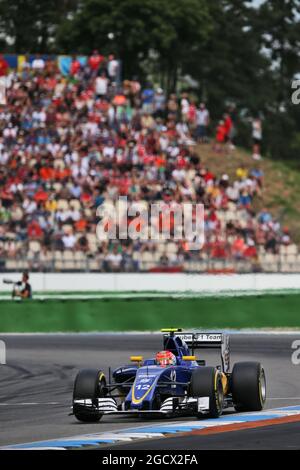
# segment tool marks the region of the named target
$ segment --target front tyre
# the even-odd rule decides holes
[[[231,388],[233,401],[236,411],[261,411],[265,405],[266,397],[266,378],[264,369],[260,363],[254,362],[241,362],[234,365],[231,377]]]
[[[218,370],[212,367],[202,367],[193,371],[191,379],[190,388],[190,396],[194,398],[208,397],[209,402],[208,418],[218,418],[222,413],[223,409],[224,397],[221,374]],[[197,410],[196,414],[197,418],[203,417],[203,414]]]
[[[91,399],[93,405],[97,406],[98,402],[97,399],[105,396],[106,392],[106,380],[103,372],[93,369],[84,369],[77,374],[74,385],[73,400],[78,400]],[[73,412],[78,421],[89,423],[98,422],[102,418],[103,414],[88,408],[80,404],[73,403]]]

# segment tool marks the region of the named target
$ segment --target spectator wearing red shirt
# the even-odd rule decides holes
[[[223,120],[221,120],[220,122],[219,120],[219,125],[217,127],[216,132],[215,147],[215,151],[217,152],[221,152],[225,142],[226,136],[226,129],[225,124]]]
[[[34,200],[37,202],[44,202],[48,200],[48,193],[42,189],[39,189],[34,196]]]
[[[0,77],[8,75],[7,74],[7,72],[9,67],[7,62],[4,58],[2,54],[0,54]]]
[[[235,146],[233,142],[234,137],[236,134],[235,126],[234,121],[230,113],[230,108],[229,110],[226,114],[225,112],[224,118],[226,130],[226,141],[230,150],[234,150],[235,148]]]
[[[99,54],[97,50],[94,50],[88,61],[88,63],[92,71],[94,76],[96,75],[101,65],[104,60],[104,58],[103,56]]]
[[[27,229],[28,237],[31,239],[39,239],[42,237],[43,233],[42,229],[39,224],[36,220],[33,220],[28,226],[28,231]]]
[[[55,174],[55,170],[53,168],[44,166],[40,170],[40,176],[43,181],[48,181],[54,178]]]
[[[81,68],[81,65],[79,61],[75,56],[72,61],[70,69],[70,73],[72,76],[76,76],[79,72]]]
[[[215,175],[206,168],[207,169],[202,169],[200,173],[206,184],[207,183],[210,181],[213,181],[215,179]]]
[[[189,106],[188,114],[187,119],[188,117],[188,120],[193,127],[194,128],[196,124],[197,112],[197,107],[194,101],[191,100],[191,102]]]
[[[87,192],[83,192],[80,198],[81,201],[84,206],[88,207],[90,205],[92,198],[91,194]]]
[[[244,257],[249,258],[256,258],[257,256],[257,250],[255,246],[254,241],[251,241],[247,246],[244,251],[243,254]]]
[[[233,256],[237,259],[241,259],[247,247],[243,238],[244,237],[238,236],[234,241],[232,245],[232,252]]]
[[[227,255],[225,247],[225,242],[217,238],[211,245],[211,252],[210,254],[212,258],[224,259],[228,256]]]
[[[233,125],[232,120],[229,114],[227,113],[225,113],[224,116],[224,120],[225,136],[226,142],[230,142],[231,138],[231,134]]]

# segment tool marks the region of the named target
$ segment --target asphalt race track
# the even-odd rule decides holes
[[[112,368],[127,363],[130,355],[139,354],[150,357],[163,346],[161,335],[155,334],[74,334],[36,335],[0,335],[0,340],[5,340],[7,352],[7,365],[0,365],[0,446],[11,444],[28,442],[124,429],[144,425],[140,419],[131,417],[104,417],[98,424],[84,424],[77,422],[73,416],[69,416],[74,378],[79,368],[92,367],[102,369],[107,373],[109,364]],[[268,385],[268,399],[266,408],[274,408],[300,404],[300,365],[293,365],[291,358],[293,351],[291,346],[294,340],[300,340],[300,333],[293,334],[231,334],[231,363],[242,360],[254,360],[262,362],[266,370]],[[148,449],[183,449],[252,448],[300,448],[300,420],[299,423],[284,424],[263,428],[223,433],[207,436],[186,436],[145,441],[133,444],[115,445],[115,449],[143,448]],[[217,364],[215,352],[206,357],[213,365]]]

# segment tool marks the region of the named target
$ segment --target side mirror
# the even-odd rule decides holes
[[[181,358],[185,361],[196,361],[196,356],[184,356]]]
[[[139,363],[143,362],[143,356],[131,356],[130,358],[131,362],[134,362]]]

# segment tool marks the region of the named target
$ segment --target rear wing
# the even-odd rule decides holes
[[[170,333],[179,338],[190,348],[193,356],[196,349],[219,349],[221,354],[223,372],[228,373],[230,369],[230,357],[229,336],[223,333],[197,332],[174,332],[176,331]],[[164,337],[169,336],[165,334]]]
[[[224,341],[224,335],[221,333],[177,333],[176,336],[186,343],[190,348],[195,349],[203,349],[205,348],[220,349]]]

